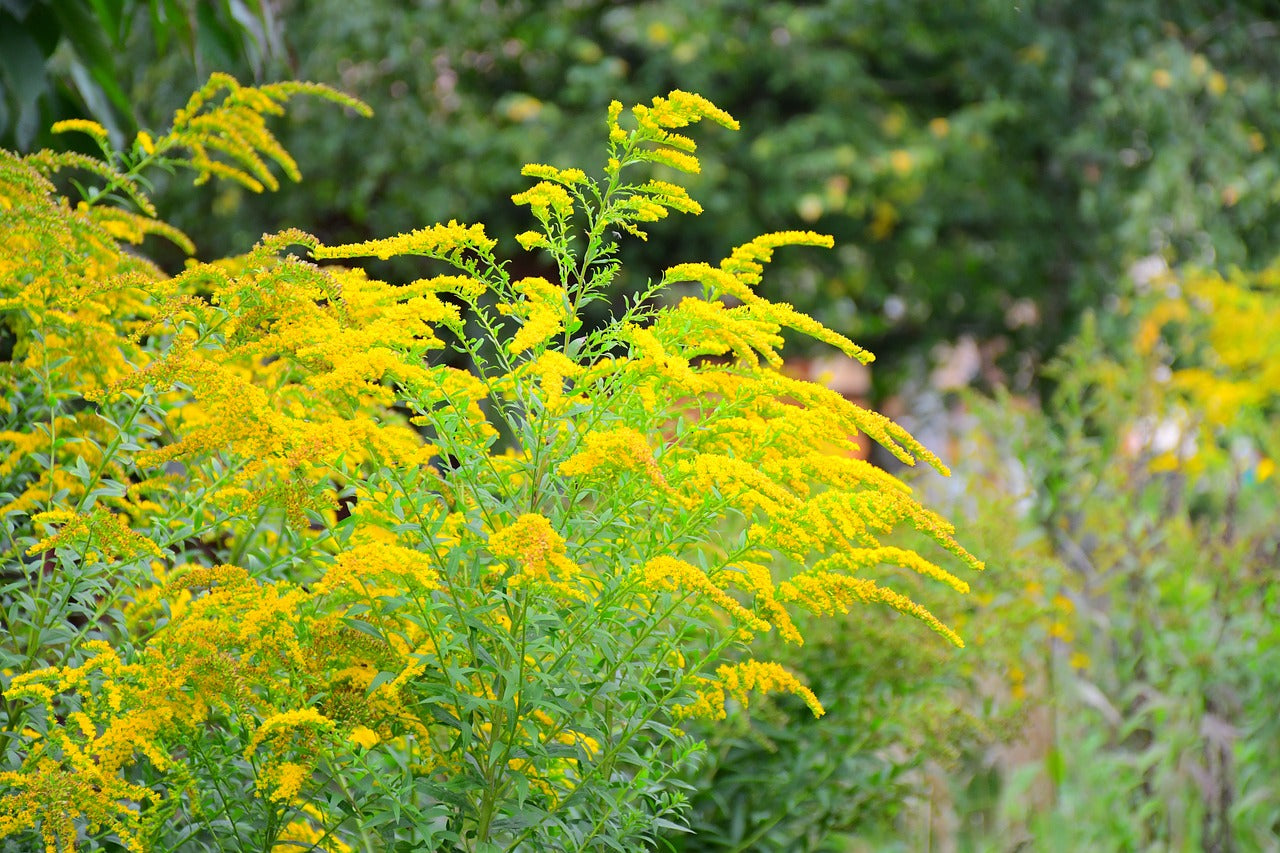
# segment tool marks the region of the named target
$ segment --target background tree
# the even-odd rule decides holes
[[[227,67],[258,80],[281,53],[280,28],[272,4],[258,0],[217,0],[213,2],[177,0],[0,0],[0,146],[24,149],[57,144],[46,130],[56,119],[88,117],[107,127],[118,145],[144,115],[153,122],[163,115],[148,104],[135,105],[130,96],[139,76],[140,57],[163,56],[171,52],[193,67],[201,80],[212,70]]]
[[[1060,2],[939,4],[849,0],[804,3],[682,0],[393,4],[322,1],[281,5],[293,74],[334,84],[369,101],[386,121],[380,134],[352,133],[333,115],[308,116],[282,135],[318,182],[311,192],[257,199],[232,191],[176,213],[183,224],[199,223],[209,253],[241,250],[280,221],[296,222],[339,240],[386,234],[449,215],[513,226],[520,212],[503,200],[518,189],[503,166],[538,158],[573,163],[591,146],[591,129],[574,120],[616,96],[634,101],[679,86],[707,93],[751,129],[739,139],[710,141],[716,169],[695,187],[712,215],[698,223],[666,223],[653,247],[639,249],[632,268],[657,271],[662,264],[725,249],[763,230],[804,226],[834,233],[840,250],[815,265],[810,259],[780,268],[773,291],[887,355],[964,335],[1009,338],[1009,352],[1044,352],[1065,337],[1082,307],[1099,304],[1130,263],[1153,253],[1213,265],[1268,261],[1280,224],[1271,201],[1280,172],[1267,147],[1277,136],[1275,26],[1263,4]],[[134,89],[137,101],[165,112],[191,59],[178,53],[151,67]]]

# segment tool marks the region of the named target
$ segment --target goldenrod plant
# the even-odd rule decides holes
[[[250,89],[218,75],[175,118],[173,131],[116,153],[93,124],[73,123],[103,144],[103,159],[46,153],[0,157],[0,303],[13,352],[3,371],[3,538],[0,838],[17,849],[470,850],[634,849],[685,823],[686,799],[676,776],[701,744],[680,729],[693,717],[717,718],[767,692],[795,693],[819,717],[823,703],[798,673],[743,652],[762,633],[800,645],[797,614],[838,614],[876,603],[915,617],[956,646],[961,638],[924,607],[882,582],[902,568],[965,593],[969,586],[940,562],[983,568],[900,480],[847,452],[869,436],[905,464],[945,465],[891,420],[778,370],[783,328],[812,337],[866,362],[871,354],[789,306],[756,295],[766,262],[783,246],[831,246],[830,237],[802,231],[767,234],[734,249],[720,263],[677,263],[593,327],[582,318],[619,272],[618,239],[670,214],[701,211],[675,177],[700,168],[686,127],[705,119],[731,129],[737,122],[703,98],[680,91],[607,114],[608,156],[600,174],[529,164],[532,185],[511,200],[528,208],[536,227],[514,238],[555,274],[517,278],[483,225],[451,222],[361,243],[331,246],[295,229],[266,236],[247,254],[165,274],[130,247],[151,232],[189,243],[157,220],[143,193],[142,169],[159,161],[262,190],[276,184],[268,160],[297,175],[261,119],[294,94],[316,94],[358,110],[362,106],[325,88],[291,83]],[[371,277],[358,259],[419,258],[422,277],[398,286]],[[74,207],[58,195],[49,173],[72,166],[98,177]],[[885,538],[901,528],[924,534],[934,554],[891,547]]]

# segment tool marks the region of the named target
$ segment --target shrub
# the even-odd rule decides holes
[[[862,432],[907,464],[944,465],[893,421],[777,371],[783,327],[870,360],[854,343],[753,290],[776,248],[832,243],[811,231],[768,234],[736,248],[723,262],[674,265],[595,329],[580,319],[618,274],[617,239],[671,213],[701,209],[676,182],[625,176],[642,164],[697,172],[693,141],[678,131],[705,118],[732,128],[735,120],[701,97],[681,92],[608,115],[608,158],[599,178],[579,170],[526,165],[534,185],[513,197],[538,223],[515,240],[555,265],[556,279],[512,276],[483,227],[450,222],[363,243],[329,246],[296,229],[266,236],[245,256],[189,265],[171,278],[119,243],[154,231],[186,242],[152,217],[137,175],[156,159],[259,189],[275,181],[265,159],[296,170],[261,118],[303,91],[341,100],[332,90],[295,84],[247,88],[219,75],[176,116],[172,132],[113,153],[96,125],[75,123],[102,143],[106,160],[45,153],[0,159],[5,311],[14,349],[5,370],[4,563],[4,762],[0,836],[67,850],[81,839],[132,849],[564,849],[633,847],[685,822],[685,797],[675,775],[700,745],[680,726],[769,692],[793,693],[820,716],[821,699],[780,664],[733,653],[764,632],[801,644],[797,616],[879,602],[921,620],[957,645],[960,637],[923,607],[875,578],[899,566],[964,592],[968,585],[927,556],[881,543],[896,528],[916,530],[962,566],[982,567],[895,477],[843,453]],[[395,287],[344,261],[420,257],[425,277]],[[86,168],[101,181],[76,208],[57,197],[47,175],[62,167]],[[104,203],[127,197],[138,210]]]

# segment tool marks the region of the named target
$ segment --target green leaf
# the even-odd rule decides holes
[[[45,68],[45,57],[39,43],[27,29],[6,12],[0,12],[0,88],[3,92],[7,122],[12,120],[14,136],[20,148],[29,146],[39,130],[40,118],[39,101],[51,91]],[[0,131],[7,130],[7,126],[0,126]]]

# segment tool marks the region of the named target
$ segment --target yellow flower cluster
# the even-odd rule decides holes
[[[344,105],[365,116],[373,115],[371,109],[363,102],[320,84],[290,82],[271,84],[257,88],[241,86],[231,75],[215,72],[175,115],[170,133],[152,142],[149,156],[179,146],[192,151],[187,164],[197,171],[197,185],[215,177],[229,179],[255,192],[278,188],[278,182],[263,158],[275,161],[293,181],[300,180],[300,173],[294,160],[266,127],[264,116],[283,114],[283,103],[300,94],[312,95]],[[217,97],[223,98],[215,107],[209,104]],[[215,159],[215,153],[227,159]]]
[[[50,127],[50,131],[55,134],[74,132],[84,133],[101,142],[108,142],[109,134],[105,127],[95,121],[83,119],[70,119],[56,122]]]
[[[341,553],[327,571],[317,590],[321,592],[331,592],[341,587],[349,587],[359,596],[394,595],[406,590],[421,594],[440,587],[440,577],[432,555],[386,542],[358,544]]]
[[[826,713],[816,695],[793,674],[777,663],[748,660],[738,663],[719,666],[715,679],[701,679],[695,700],[680,707],[682,717],[703,717],[715,720],[726,718],[725,701],[731,697],[745,708],[749,703],[749,693],[754,692],[766,694],[780,692],[794,694],[802,699],[816,718]]]
[[[45,525],[60,524],[58,531],[44,538],[28,548],[27,553],[31,555],[83,543],[85,548],[97,551],[105,561],[130,561],[146,556],[160,557],[164,554],[152,540],[134,531],[117,515],[99,507],[86,514],[60,510],[38,513],[32,517],[32,523]]]
[[[447,225],[439,224],[405,233],[394,237],[329,247],[317,246],[313,251],[313,256],[322,259],[365,257],[374,257],[385,260],[395,256],[408,255],[445,259],[458,258],[468,251],[475,251],[483,254],[492,250],[497,242],[486,236],[483,225],[478,224],[467,226],[451,220]]]
[[[280,802],[292,803],[311,777],[313,760],[320,752],[320,742],[333,732],[336,723],[311,707],[271,715],[262,721],[254,731],[244,752],[246,758],[253,758],[264,745],[269,756],[264,768],[258,773],[257,785],[259,794]],[[312,758],[307,764],[279,759],[295,752]]]
[[[583,449],[573,455],[559,465],[558,470],[561,475],[573,477],[590,475],[600,471],[615,473],[628,471],[638,473],[660,488],[666,488],[666,481],[647,441],[642,433],[630,427],[618,427],[607,430],[588,432],[582,441]]]
[[[511,285],[514,292],[524,297],[522,301],[515,303],[499,303],[498,308],[502,313],[519,318],[523,322],[507,345],[508,351],[514,355],[540,345],[564,330],[570,311],[568,296],[563,286],[553,284],[542,277],[526,277]]]
[[[582,599],[586,596],[577,580],[582,569],[567,557],[565,540],[552,528],[548,519],[541,515],[530,513],[519,516],[512,524],[492,533],[488,540],[488,548],[494,556],[517,563],[517,570],[509,579],[510,586],[516,588],[527,585],[540,586],[559,592],[571,599]]]
[[[567,219],[573,215],[573,199],[559,184],[543,180],[529,189],[510,197],[512,202],[519,205],[528,205],[539,218],[545,218],[550,210],[558,218]]]
[[[554,167],[542,164],[526,164],[521,171],[522,175],[548,180],[570,186],[588,183],[588,178],[582,170],[574,168],[562,170]]]
[[[1256,318],[1274,315],[1280,308],[1280,262],[1253,274],[1237,270],[1225,276],[1216,272],[1190,269],[1157,281],[1157,299],[1140,316],[1135,343],[1137,351],[1163,365],[1176,400],[1186,412],[1194,412],[1203,427],[1201,439],[1192,447],[1190,441],[1157,453],[1151,464],[1157,471],[1184,467],[1193,472],[1225,460],[1227,451],[1220,445],[1227,430],[1242,433],[1265,449],[1270,442],[1269,429],[1260,415],[1275,403],[1280,382],[1280,336],[1259,328]],[[1269,457],[1262,459],[1261,470],[1268,472],[1275,463]],[[1176,357],[1177,369],[1167,369]]]
[[[680,128],[707,119],[731,129],[738,129],[737,121],[702,96],[675,89],[665,97],[654,97],[651,106],[637,105],[630,110],[637,127],[629,133],[618,124],[623,107],[619,101],[610,103],[607,119],[611,156],[605,173],[616,176],[624,164],[620,156],[657,163],[686,173],[699,173],[700,165],[694,153],[696,146],[693,140],[681,134],[671,132],[671,128]],[[677,204],[668,205],[678,209],[688,206],[673,195]],[[650,191],[658,202],[664,194],[660,190]],[[656,147],[643,148],[646,143]]]
[[[688,594],[694,594],[719,607],[727,613],[746,631],[765,631],[769,629],[769,624],[744,607],[702,570],[685,561],[667,556],[651,559],[639,569],[638,582],[642,589],[657,591],[678,591]]]
[[[312,804],[304,804],[298,811],[297,816],[286,825],[279,835],[271,853],[295,853],[299,850],[317,850],[326,853],[352,853],[353,848],[323,828],[331,823],[324,813]]]
[[[565,394],[566,382],[583,374],[584,368],[554,349],[547,349],[536,358],[523,364],[520,373],[530,375],[537,379],[542,395],[542,403],[548,413],[555,414],[561,410],[566,400]]]

